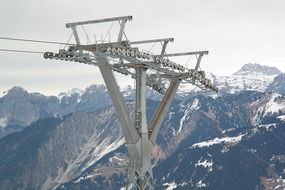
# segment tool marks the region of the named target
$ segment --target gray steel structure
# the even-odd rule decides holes
[[[131,42],[127,40],[123,40],[125,24],[132,19],[132,16],[120,17],[89,21],[69,23],[65,26],[71,28],[77,45],[71,45],[66,49],[60,49],[58,53],[46,52],[43,58],[50,59],[73,61],[98,66],[105,82],[117,114],[125,138],[129,156],[128,179],[127,190],[150,190],[154,189],[154,182],[152,170],[151,157],[152,151],[155,144],[157,136],[163,120],[175,95],[181,81],[185,81],[201,88],[217,92],[219,90],[212,84],[210,80],[205,78],[205,73],[199,69],[201,59],[208,51],[191,52],[166,54],[165,51],[168,43],[173,41],[173,38],[169,38]],[[79,25],[93,24],[105,22],[112,22],[117,20],[120,25],[120,29],[117,41],[113,42],[88,45],[81,45],[77,29]],[[134,105],[134,115],[131,117],[117,83],[113,71],[126,75],[130,75],[135,81],[136,91]],[[146,85],[163,95],[163,97],[149,125],[147,124],[146,111]],[[197,55],[197,61],[194,69],[189,69],[172,61],[164,57],[178,56],[182,55]],[[140,51],[137,47],[133,47],[133,45],[148,43],[154,43],[156,42],[162,42],[162,48],[160,54],[154,55],[148,52]]]

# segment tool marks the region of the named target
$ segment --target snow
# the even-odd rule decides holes
[[[254,108],[254,114],[251,120],[254,125],[258,125],[263,117],[269,115],[276,113],[278,113],[281,111],[285,111],[285,100],[283,96],[279,94],[275,93],[271,94],[269,95],[271,96],[266,96],[262,99],[260,99],[252,103],[250,106]],[[285,115],[283,116],[278,116],[277,118],[281,120],[285,120]]]
[[[216,138],[211,140],[205,141],[198,143],[192,145],[193,148],[199,147],[200,148],[205,147],[209,147],[216,144],[220,144],[224,143],[228,144],[237,143],[241,140],[244,135],[240,135],[235,137],[230,137]]]
[[[71,89],[66,92],[64,92],[60,93],[57,97],[59,97],[57,98],[61,100],[63,97],[70,97],[74,95],[78,95],[80,97],[85,93],[85,90],[80,89],[76,88],[73,88]],[[80,99],[79,97],[79,100],[76,101],[80,102]]]
[[[93,177],[99,174],[92,174],[94,175],[89,175],[82,177],[78,178],[74,183],[78,183],[82,180],[85,180]]]
[[[113,157],[109,158],[109,162],[113,164],[111,165],[121,166],[122,167],[126,167],[127,163],[127,160],[121,156],[117,155],[116,155]]]
[[[104,130],[99,133],[99,132],[89,139],[89,142],[83,147],[82,148],[80,152],[72,162],[68,166],[66,170],[61,175],[60,174],[56,180],[60,182],[58,183],[63,183],[67,180],[69,175],[73,174],[74,171],[80,169],[80,172],[82,172],[86,170],[86,169],[94,164],[103,157],[103,156],[116,149],[125,143],[125,139],[123,138],[119,138],[115,140],[109,137],[104,138],[104,140],[99,140],[100,136],[104,134]],[[82,163],[83,159],[85,163],[86,162],[83,166]]]
[[[220,89],[232,94],[239,92],[243,90],[252,90],[264,92],[268,86],[274,79],[278,74],[279,72],[275,71],[273,72],[269,72],[268,67],[255,64],[255,65],[242,69],[235,73],[229,76],[217,76],[211,73],[204,73],[206,74],[206,78],[208,78]],[[179,88],[177,93],[183,97],[191,92],[196,92],[201,91],[201,89],[189,83],[182,83]],[[254,67],[258,68],[259,69],[254,69]]]
[[[125,143],[125,139],[123,138],[117,140],[110,144],[108,138],[107,138],[103,140],[103,142],[96,147],[93,153],[94,159],[90,162],[88,163],[87,167],[91,166],[97,161],[103,157],[105,155],[112,151],[117,149],[119,147]]]
[[[276,117],[282,121],[285,121],[285,115],[281,115]]]
[[[266,128],[264,129],[269,130],[271,128],[275,128],[276,127],[276,123],[271,123],[273,124],[263,124],[258,126],[258,128]]]
[[[7,95],[8,91],[2,91],[4,92],[0,93],[0,98],[5,97],[3,96]]]
[[[117,161],[115,160],[120,161],[122,162],[126,160],[125,159],[120,157],[116,155],[116,156],[113,157],[109,159],[110,162]]]
[[[168,187],[164,190],[172,190],[177,187],[176,183],[174,182],[170,182],[172,183],[164,183],[163,186],[167,186]]]
[[[278,185],[273,189],[277,189],[276,190],[282,187],[280,186],[282,185]]]
[[[277,75],[267,75],[263,73],[259,72],[249,72],[245,73],[239,73],[234,74],[226,80],[228,86],[233,87],[233,91],[233,92],[243,90],[248,90],[265,91],[265,90],[267,87],[273,80]],[[234,88],[234,87],[236,87],[238,88]]]
[[[184,182],[181,184],[178,185],[182,187],[183,187],[187,185],[189,183]]]
[[[187,82],[186,84],[186,82],[182,82],[179,86],[177,93],[179,95],[183,97],[184,95],[190,92],[195,92],[200,91],[200,88],[198,88],[192,84]]]
[[[271,95],[270,99],[266,105],[265,110],[265,115],[269,113],[275,113],[285,108],[285,103],[283,102],[277,102],[276,100],[282,96],[279,94],[274,93],[274,94]]]
[[[5,128],[6,127],[8,122],[8,118],[0,118],[0,128]]]
[[[238,72],[234,74],[229,76],[216,76],[216,78],[214,78],[215,85],[220,89],[224,89],[229,93],[233,94],[240,91],[245,90],[250,90],[261,91],[261,92],[265,91],[267,87],[273,80],[277,75],[267,75],[261,72]]]
[[[183,125],[186,119],[189,114],[190,113],[199,109],[200,108],[199,105],[199,99],[195,98],[192,104],[192,105],[187,108],[182,118],[181,117],[179,128],[176,134],[176,135],[180,133],[183,127]]]
[[[205,187],[206,187],[206,184],[202,182],[204,181],[200,180],[197,184],[196,182],[196,187],[200,188]]]
[[[211,159],[210,161],[205,159],[204,161],[202,157],[196,164],[195,162],[195,167],[201,166],[202,167],[210,169],[208,170],[211,171],[212,171],[213,162]]]

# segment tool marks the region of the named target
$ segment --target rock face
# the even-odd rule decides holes
[[[241,92],[243,93],[232,95],[228,95],[214,99],[205,96],[195,97],[187,101],[173,104],[170,112],[162,127],[158,142],[161,148],[159,153],[155,155],[156,160],[154,170],[154,175],[156,179],[156,188],[159,189],[228,189],[229,185],[233,189],[266,189],[284,187],[285,181],[285,151],[283,142],[285,129],[285,98],[277,94],[253,92]],[[123,164],[121,160],[124,158],[125,151],[120,148],[104,157],[105,159],[98,161],[95,165],[93,170],[83,172],[82,175],[60,186],[58,189],[119,189],[123,186],[122,182],[123,174],[119,175],[117,170],[112,170],[113,175],[107,172],[108,165]],[[183,109],[184,113],[177,111],[178,104],[189,108],[188,110]],[[176,124],[180,122],[184,124],[182,128]]]
[[[42,119],[34,123],[22,131],[7,136],[1,139],[0,144],[0,156],[1,160],[0,167],[0,189],[50,189],[75,177],[97,161],[104,155],[122,145],[124,141],[121,137],[121,133],[120,128],[116,126],[117,123],[113,108],[109,108],[99,113],[76,112],[61,119],[57,118]]]
[[[265,75],[270,75],[268,76],[276,75],[274,76],[281,74],[282,72],[278,69],[276,67],[264,66],[261,65],[256,63],[255,64],[249,63],[247,64],[245,64],[240,70],[233,74],[236,75],[249,75],[253,73],[261,73]]]
[[[82,110],[89,111],[95,111],[99,109],[103,108],[111,104],[108,93],[105,86],[101,85],[92,85],[86,89],[82,94],[76,92],[70,93],[61,93],[59,97],[51,96],[45,96],[38,93],[29,93],[21,87],[15,87],[8,91],[6,95],[0,98],[0,138],[10,133],[22,130],[22,129],[41,118],[62,117],[68,114],[78,111]]]
[[[127,161],[126,148],[123,146],[124,142],[113,107],[108,107],[99,111],[87,113],[82,111],[71,114],[62,118],[41,119],[20,132],[11,134],[0,140],[0,189],[51,189],[55,188],[62,189],[119,189],[124,186],[126,173],[124,171]],[[239,149],[229,157],[225,156],[237,147],[240,142],[254,140],[258,138],[256,143],[260,146],[268,141],[269,145],[265,148],[273,148],[278,142],[274,137],[270,140],[257,135],[264,128],[264,136],[272,128],[266,124],[278,123],[276,129],[283,129],[282,116],[285,111],[285,98],[277,94],[253,92],[244,92],[238,94],[221,96],[215,99],[204,95],[199,95],[184,101],[177,100],[172,105],[158,137],[158,143],[161,147],[154,153],[155,161],[155,176],[157,180],[157,188],[159,189],[173,183],[182,190],[185,185],[186,189],[206,185],[210,190],[214,179],[205,177],[212,174],[208,167],[213,166],[212,171],[222,172],[224,167],[236,167],[237,173],[240,166],[235,162],[231,163],[230,158],[235,158],[245,150]],[[158,102],[150,99],[147,104],[151,116]],[[270,178],[266,173],[254,173],[256,185],[260,185],[259,177]],[[222,157],[225,161],[224,165],[216,160]],[[278,150],[274,153],[283,155],[283,152]],[[252,169],[253,165],[247,165],[245,171],[247,167]],[[188,168],[189,172],[184,173],[184,169]],[[243,189],[242,182],[238,188]],[[248,150],[256,148],[250,146]],[[246,160],[240,164],[247,164]],[[181,181],[187,177],[188,181]],[[210,157],[205,153],[209,151]],[[178,177],[182,175],[186,176],[184,178]],[[218,149],[210,149],[217,146]],[[217,161],[221,165],[215,165]],[[278,146],[283,146],[280,142]],[[225,177],[225,181],[230,180]],[[258,164],[253,166],[260,167]]]
[[[77,111],[94,111],[103,108],[112,104],[105,86],[101,85],[92,85],[84,90],[73,89],[65,93],[60,93],[57,97],[53,96],[45,96],[38,93],[29,93],[21,87],[15,87],[5,93],[3,97],[0,100],[0,138],[10,133],[21,130],[27,126],[41,118],[57,117],[61,117]],[[282,87],[283,85],[282,75],[278,76],[275,81],[271,84],[275,76],[276,76],[282,72],[273,67],[262,66],[257,64],[246,64],[237,72],[231,76],[221,77],[208,74],[208,75],[220,89],[220,95],[227,93],[236,93],[245,90],[266,91],[264,90],[283,93]],[[182,84],[178,94],[182,100],[194,94],[191,85]],[[122,91],[123,94],[126,99],[131,101],[133,98],[134,91],[130,86]],[[160,100],[162,97],[153,91],[147,90],[147,97],[154,100]],[[204,92],[197,92],[200,94]]]
[[[266,90],[266,91],[271,92],[276,92],[280,94],[285,95],[285,74],[281,74],[276,77],[274,79],[272,83],[268,85],[267,89]]]

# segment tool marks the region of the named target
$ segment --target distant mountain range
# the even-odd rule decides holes
[[[157,189],[203,189],[210,190],[243,189],[248,190],[285,189],[285,99],[283,95],[285,91],[284,76],[278,69],[254,64],[246,64],[239,71],[228,77],[211,76],[216,84],[221,88],[221,93],[215,95],[182,86],[165,119],[157,141],[159,145],[153,153],[154,159],[154,172]],[[69,189],[122,189],[126,181],[127,152],[116,115],[105,87],[101,85],[93,85],[83,90],[74,89],[69,92],[49,97],[36,93],[30,93],[19,87],[15,87],[8,91],[0,100],[0,178],[0,189]],[[154,93],[148,93],[147,107],[149,120],[158,104],[159,95]],[[128,88],[122,91],[128,105],[132,105],[133,89]]]
[[[217,76],[211,73],[206,73],[207,77],[211,79],[215,85],[220,89],[220,93],[231,93],[231,94],[245,90],[250,90],[259,91],[263,92],[267,90],[268,86],[271,84],[275,77],[282,75],[282,72],[278,69],[274,67],[264,66],[257,64],[245,64],[242,68],[233,74],[229,76]],[[190,94],[196,91],[200,92],[202,90],[195,88],[189,84],[183,84],[178,93],[182,96],[185,96],[185,94]],[[189,91],[190,88],[193,91]]]

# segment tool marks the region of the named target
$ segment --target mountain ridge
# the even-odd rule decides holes
[[[121,134],[115,114],[115,109],[110,106],[109,107],[90,113],[81,111],[70,114],[61,118],[55,118],[51,121],[58,121],[59,125],[47,125],[49,119],[40,120],[29,127],[20,132],[11,134],[1,139],[0,140],[0,157],[4,160],[9,160],[10,156],[14,154],[12,147],[16,147],[19,138],[14,135],[25,134],[20,136],[31,144],[35,144],[34,148],[31,148],[32,154],[28,154],[27,160],[35,159],[33,162],[37,170],[33,170],[34,173],[41,174],[42,179],[34,177],[32,178],[27,177],[24,171],[30,169],[31,165],[22,164],[20,157],[16,156],[11,163],[21,163],[11,169],[3,162],[0,168],[3,168],[0,173],[5,184],[0,185],[1,189],[7,189],[12,182],[8,183],[6,177],[17,180],[23,184],[18,184],[17,189],[49,189],[53,187],[70,190],[83,188],[84,184],[89,188],[103,189],[102,185],[108,189],[120,189],[119,184],[123,185],[122,180],[125,174],[123,171],[111,170],[113,164],[118,164],[122,162],[127,163],[126,152],[117,151],[123,144],[118,134]],[[178,183],[177,178],[181,173],[176,171],[173,167],[171,175],[167,177],[167,172],[158,174],[157,171],[166,171],[161,169],[156,169],[160,164],[166,163],[170,164],[171,155],[175,155],[190,146],[196,143],[200,143],[224,136],[234,137],[239,135],[239,131],[243,133],[247,130],[255,130],[251,126],[254,124],[259,126],[270,123],[279,122],[282,115],[285,114],[285,98],[276,94],[245,91],[240,93],[224,95],[215,99],[211,97],[203,95],[198,95],[183,101],[177,100],[171,106],[168,114],[159,134],[158,141],[160,148],[156,158],[154,171],[156,176],[165,176],[162,184],[157,182],[158,187],[167,185],[175,181],[178,188],[182,183]],[[151,116],[156,104],[152,101],[147,103],[148,107],[148,112]],[[208,165],[212,163],[201,160],[197,166],[197,171],[204,164]],[[1,149],[5,144],[12,153],[6,153]],[[114,172],[106,176],[99,173],[101,170]],[[274,102],[281,106],[277,109],[272,109],[270,105],[274,105]],[[8,139],[14,142],[10,145],[2,142]],[[13,176],[13,171],[18,167],[17,177]],[[257,129],[266,129],[266,127],[254,127]],[[38,143],[32,139],[38,139],[42,143]],[[25,181],[32,186],[24,186]],[[242,139],[246,138],[251,136],[243,135]],[[42,135],[36,134],[42,134],[49,138],[42,138]],[[206,182],[202,181],[200,185],[203,186]],[[258,122],[253,119],[259,117]],[[36,125],[41,123],[41,128]],[[34,138],[28,138],[31,134]],[[197,159],[192,153],[193,159]],[[11,176],[5,176],[8,172]],[[37,132],[30,130],[34,128]],[[219,142],[225,142],[225,140],[220,140]],[[199,184],[197,180],[194,184]],[[183,187],[188,187],[185,183]],[[17,152],[24,149],[20,148]],[[235,143],[239,143],[238,139]],[[199,149],[198,145],[195,149]],[[166,156],[158,156],[162,154]],[[33,181],[27,181],[29,179]]]
[[[275,78],[272,92],[262,92],[241,88],[231,93],[225,90],[217,96],[201,92],[185,94],[184,98],[177,97],[171,105],[168,113],[164,121],[157,140],[158,145],[153,154],[154,173],[156,178],[156,186],[160,189],[203,189],[208,190],[217,189],[228,189],[222,184],[228,184],[233,181],[233,175],[241,175],[245,177],[238,180],[236,189],[248,189],[257,188],[262,190],[279,187],[285,179],[285,174],[275,168],[285,168],[283,161],[283,145],[281,141],[285,123],[285,96],[274,91],[278,85],[282,87],[282,77],[279,81]],[[83,189],[121,189],[126,181],[126,172],[124,168],[128,164],[127,152],[115,112],[108,97],[106,87],[94,85],[82,91],[76,89],[56,97],[47,97],[38,93],[29,93],[24,89],[17,87],[0,99],[0,125],[8,125],[0,128],[0,132],[4,129],[11,129],[11,123],[16,130],[0,139],[0,157],[3,161],[0,165],[0,188],[5,189],[64,189],[68,190]],[[149,121],[158,104],[159,96],[147,100],[147,118]],[[134,92],[132,88],[128,88],[123,95],[130,110]],[[257,155],[275,167],[270,167],[261,162],[253,162]],[[269,159],[266,149],[276,152]],[[240,146],[252,146],[259,145],[254,148],[241,149]],[[13,116],[11,120],[4,120],[9,114]],[[243,165],[239,165],[239,160],[244,160]],[[249,183],[243,180],[255,179]],[[16,126],[24,122],[26,126]],[[262,168],[262,173],[258,172],[258,167]],[[228,160],[224,163],[217,160]],[[280,176],[274,179],[273,174]],[[242,159],[235,159],[242,155]],[[275,186],[271,184],[270,180],[274,182]],[[245,172],[253,167],[251,171]]]

